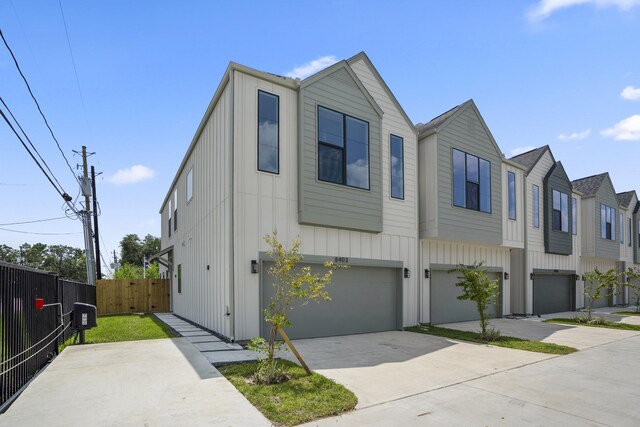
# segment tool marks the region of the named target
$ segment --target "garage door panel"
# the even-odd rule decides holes
[[[401,297],[398,293],[398,270],[390,268],[362,267],[352,267],[335,271],[331,284],[326,288],[331,298],[331,301],[312,301],[305,305],[295,307],[288,314],[293,326],[286,331],[291,338],[297,339],[384,331],[397,329],[398,301]],[[263,307],[267,307],[273,294],[273,278],[266,272],[269,263],[263,267],[263,294],[262,301]],[[319,272],[324,269],[319,265],[312,265],[312,271]],[[262,336],[268,333],[267,326],[263,321]]]
[[[570,275],[534,274],[533,293],[533,314],[537,315],[562,312],[568,311],[572,310],[572,280]]]
[[[446,271],[433,271],[431,277],[431,300],[430,304],[431,310],[431,324],[440,324],[467,321],[479,320],[479,316],[477,310],[475,302],[464,300],[458,300],[457,297],[462,294],[462,288],[455,285],[458,281],[458,273],[449,273]],[[487,309],[490,319],[499,316],[498,305],[492,304]],[[489,273],[489,280],[499,279],[499,273]],[[501,297],[498,295],[497,300]]]

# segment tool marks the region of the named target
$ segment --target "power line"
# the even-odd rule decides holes
[[[18,71],[26,85],[29,92],[31,96],[37,107],[37,108],[58,148],[75,180],[80,183],[60,145],[55,135],[34,94],[26,78],[21,69],[17,60],[4,35],[0,28],[0,35],[5,45],[11,56]]]
[[[19,222],[7,223],[0,224],[0,226],[5,226],[18,225],[36,223],[51,221],[63,219],[67,219],[66,215],[65,216],[59,217],[44,219],[35,220]]]
[[[72,235],[83,234],[83,232],[78,232],[60,233],[56,233],[36,232],[32,232],[17,230],[2,228],[0,228],[0,230],[9,232],[13,232],[22,234],[41,235],[47,235],[51,236],[56,235]]]

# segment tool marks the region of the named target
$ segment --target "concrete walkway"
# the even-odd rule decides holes
[[[38,376],[0,419],[0,426],[114,426],[269,426],[270,422],[237,391],[186,338],[177,338],[67,347],[42,374]]]

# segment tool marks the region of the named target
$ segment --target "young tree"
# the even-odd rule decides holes
[[[590,322],[592,319],[593,306],[596,301],[602,298],[610,298],[614,293],[616,288],[619,284],[619,274],[616,271],[614,267],[603,273],[597,267],[592,271],[583,274],[584,284],[584,290],[585,302],[587,310],[587,315],[586,320]]]
[[[631,302],[635,304],[636,309],[636,313],[640,313],[640,268],[635,266],[633,267],[629,267],[626,273],[629,280],[628,282],[623,284],[629,289],[629,297]]]
[[[269,325],[269,332],[268,339],[258,338],[252,339],[249,348],[265,354],[266,358],[259,361],[255,378],[258,382],[269,384],[281,381],[283,377],[282,373],[274,356],[283,343],[276,340],[278,333],[282,334],[284,329],[291,326],[291,321],[287,313],[296,306],[304,305],[314,300],[331,300],[325,288],[329,285],[335,270],[344,267],[331,262],[324,263],[326,271],[322,274],[312,272],[310,267],[297,267],[304,257],[300,254],[300,240],[296,239],[288,250],[278,239],[275,232],[271,235],[265,236],[265,242],[270,246],[269,255],[274,258],[274,262],[267,272],[274,277],[274,295],[268,307],[264,311],[264,319]]]
[[[482,339],[487,340],[491,338],[491,332],[489,329],[489,325],[487,309],[490,305],[495,303],[499,288],[499,281],[496,279],[490,280],[488,276],[486,267],[482,268],[483,262],[478,263],[476,262],[471,266],[467,266],[460,264],[454,269],[449,270],[449,273],[456,272],[462,274],[458,277],[459,281],[455,285],[462,288],[462,295],[456,297],[460,300],[467,300],[475,302],[480,319],[481,335]]]

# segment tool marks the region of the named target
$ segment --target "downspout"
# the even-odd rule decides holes
[[[231,313],[229,317],[230,323],[230,341],[235,343],[235,318],[237,310],[235,308],[235,278],[234,269],[235,265],[234,248],[235,231],[234,220],[234,193],[235,189],[234,184],[235,164],[234,145],[234,125],[235,127],[234,112],[235,103],[234,80],[235,71],[232,67],[230,71],[229,82],[231,92],[230,113],[231,118],[230,137],[230,150],[231,162],[230,185],[231,190],[230,193],[230,270],[229,274],[230,280],[230,286],[229,305]]]
[[[420,190],[421,186],[420,175],[420,160],[419,137],[418,130],[414,129],[416,140],[416,144],[415,148],[416,152],[415,177],[417,183],[416,188],[415,202],[416,208],[416,217],[417,221],[416,226],[417,234],[416,232],[417,250],[416,255],[417,259],[415,276],[417,291],[416,289],[417,303],[417,325],[421,324],[423,310],[422,291],[422,282],[424,279],[422,265],[422,247],[420,235]]]

